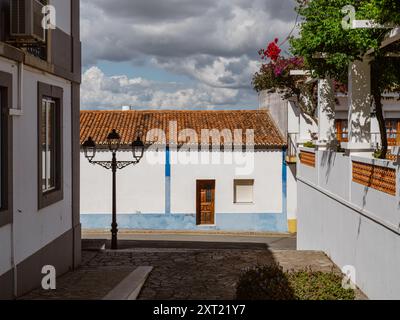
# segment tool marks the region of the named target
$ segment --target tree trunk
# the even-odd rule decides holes
[[[379,87],[376,72],[373,76],[374,78],[372,81],[372,85],[371,89],[373,98],[375,103],[376,111],[376,115],[379,126],[381,138],[381,142],[382,146],[380,158],[382,159],[386,159],[388,150],[388,144],[386,126],[383,112],[382,93]]]

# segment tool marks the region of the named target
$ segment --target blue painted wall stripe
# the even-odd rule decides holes
[[[167,215],[171,214],[171,169],[170,154],[170,150],[168,146],[166,149],[165,169],[165,212]]]
[[[198,226],[196,222],[196,214],[174,214],[169,215],[161,214],[118,214],[118,224],[120,229],[143,230],[192,230],[199,231],[210,230],[233,231],[264,232],[286,232],[280,228],[281,226],[282,214],[278,213],[216,213],[217,226]],[[111,223],[111,214],[81,214],[81,221],[83,229],[108,229]]]
[[[287,171],[286,154],[286,150],[284,147],[282,150],[282,211],[283,211],[281,224],[280,228],[284,231],[286,232],[288,231],[287,210]]]

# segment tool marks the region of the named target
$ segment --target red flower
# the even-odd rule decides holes
[[[264,56],[271,59],[272,61],[276,62],[280,56],[281,50],[278,45],[277,42],[278,44],[279,39],[276,38],[273,42],[269,43],[268,47],[267,48],[264,52]]]

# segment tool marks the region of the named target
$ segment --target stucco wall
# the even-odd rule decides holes
[[[56,26],[68,34],[71,34],[71,0],[51,0],[50,3],[52,5],[56,8]]]
[[[31,68],[25,66],[24,75],[24,98],[23,115],[13,117],[13,190],[15,254],[15,262],[18,264],[72,228],[71,213],[72,204],[71,185],[71,146],[69,142],[71,135],[71,87],[70,83],[59,78],[38,72]],[[37,131],[37,116],[38,108],[37,103],[38,81],[61,87],[64,91],[63,112],[63,132],[64,140],[63,144],[64,150],[63,177],[64,199],[57,203],[42,210],[38,211],[37,175],[38,171],[37,156],[38,148]],[[11,240],[11,227],[7,226],[0,229],[0,237],[2,245],[2,259],[0,259],[0,274],[10,266]],[[14,106],[17,107],[17,66],[7,60],[0,58],[0,70],[13,74],[13,98]]]
[[[288,132],[288,109],[287,104],[288,104],[287,100],[283,100],[280,94],[276,93],[268,93],[267,91],[263,91],[259,93],[259,105],[260,109],[270,110],[269,111],[275,123],[285,138]]]
[[[160,214],[164,213],[165,197],[165,164],[151,164],[150,158],[154,155],[146,153],[144,158],[138,165],[129,167],[117,172],[117,209],[119,214],[148,213]],[[81,152],[81,214],[103,213],[107,213],[111,212],[112,189],[112,175],[111,170],[107,170],[99,166],[95,166],[89,163]],[[131,152],[119,152],[118,156],[118,160],[125,161],[133,160]],[[98,152],[96,156],[95,160],[110,160],[110,152]]]
[[[322,250],[340,267],[349,266],[355,267],[355,283],[372,299],[398,299],[400,295],[400,279],[397,274],[400,266],[400,238],[398,227],[400,221],[399,194],[399,169],[385,161],[381,163],[397,169],[397,188],[396,197],[356,183],[352,181],[351,165],[352,161],[377,164],[379,161],[359,156],[346,156],[342,154],[330,153],[326,151],[318,151],[319,166],[314,169],[319,171],[319,179],[317,183],[305,174],[298,174],[298,250]]]
[[[233,164],[210,165],[172,165],[171,176],[172,187],[171,188],[171,211],[174,213],[195,213],[196,209],[196,180],[205,180],[209,179],[216,180],[216,213],[277,213],[282,212],[282,152],[258,152],[254,153],[254,169],[245,175],[239,175],[235,172],[237,166]],[[254,204],[234,204],[234,179],[254,179]],[[199,156],[196,152],[193,156]]]
[[[343,205],[301,182],[298,182],[299,195],[298,232],[298,250],[322,250],[341,268],[348,265],[354,266],[356,271],[356,284],[372,299],[398,299],[400,295],[400,278],[398,274],[400,263],[400,236]]]
[[[233,164],[189,163],[175,162],[176,158],[182,160],[183,152],[170,152],[170,170],[166,169],[166,160],[167,156],[165,151],[153,152],[146,152],[145,157],[139,165],[125,169],[119,173],[117,180],[117,200],[120,228],[147,229],[198,229],[196,222],[196,180],[216,180],[215,207],[216,223],[213,229],[230,230],[277,231],[287,231],[286,215],[284,211],[283,168],[283,155],[280,151],[257,151],[253,155],[247,154],[249,166],[244,172],[240,170],[247,166],[242,162],[238,165]],[[81,218],[84,228],[108,228],[110,220],[111,204],[111,173],[100,167],[94,167],[81,155]],[[234,204],[234,179],[254,179],[254,204]],[[200,152],[192,151],[190,155],[191,159],[212,159],[209,152]],[[215,152],[214,157],[238,159],[236,153],[224,152]],[[128,160],[132,157],[128,151],[118,154],[120,160]],[[164,161],[160,164],[151,164],[156,157]],[[109,154],[100,153],[96,160],[104,159],[105,154],[108,158]],[[170,177],[166,177],[166,171],[170,172]]]

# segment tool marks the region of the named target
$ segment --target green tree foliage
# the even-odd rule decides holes
[[[376,5],[379,11],[379,13],[378,20],[382,23],[393,23],[397,25],[400,25],[400,1],[398,0],[375,0]]]
[[[304,58],[305,63],[314,73],[315,77],[331,77],[339,81],[347,82],[348,67],[353,61],[362,60],[367,52],[372,52],[373,57],[372,70],[372,93],[375,103],[377,117],[380,127],[383,149],[381,153],[382,158],[386,158],[387,148],[387,139],[382,107],[382,93],[386,91],[400,91],[400,64],[399,58],[388,58],[388,54],[399,53],[397,45],[381,49],[382,41],[387,37],[388,28],[372,28],[358,29],[344,28],[344,24],[349,23],[351,18],[359,20],[373,20],[380,23],[395,24],[400,22],[400,0],[298,0],[297,10],[302,19],[299,37],[291,39],[292,53]],[[350,5],[355,9],[353,18],[351,9],[343,10]]]

